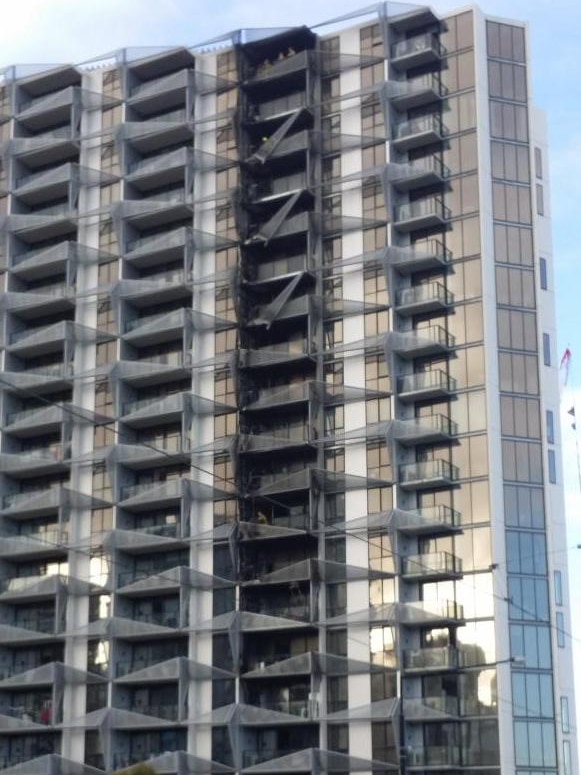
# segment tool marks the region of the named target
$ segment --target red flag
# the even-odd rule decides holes
[[[566,385],[568,380],[569,375],[569,371],[572,354],[571,350],[567,347],[564,352],[560,362],[560,369],[564,371],[564,377],[563,384]]]

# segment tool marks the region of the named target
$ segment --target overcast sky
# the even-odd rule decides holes
[[[310,25],[333,18],[366,5],[355,0],[220,0],[214,3],[204,0],[14,0],[3,0],[0,33],[0,67],[18,63],[79,63],[126,46],[159,45],[192,45],[241,27],[277,27],[303,23]],[[548,113],[551,150],[552,186],[556,286],[558,295],[559,353],[568,345],[573,350],[572,385],[581,400],[581,314],[580,310],[581,262],[578,252],[576,227],[580,220],[581,196],[581,46],[581,0],[482,0],[480,5],[485,13],[529,20],[532,37],[534,98]],[[564,441],[568,492],[569,547],[581,542],[581,499],[577,474],[577,454],[575,437],[567,425]],[[572,549],[570,560],[572,568],[573,607],[578,611],[581,606],[581,564]],[[573,616],[577,661],[578,703],[581,708],[581,617]],[[451,0],[438,0],[431,4],[436,11],[444,12],[460,6]],[[573,394],[566,397],[567,407],[571,405]],[[581,429],[581,401],[577,413]]]

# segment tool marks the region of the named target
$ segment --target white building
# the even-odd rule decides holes
[[[547,154],[543,116],[532,104],[526,27],[465,8],[441,20],[429,8],[386,3],[312,29],[247,30],[192,48],[126,51],[87,66],[7,68],[0,93],[1,140],[2,332],[0,487],[0,767],[13,775],[108,772],[145,760],[159,773],[472,772],[487,775],[573,775],[577,761],[560,449]]]

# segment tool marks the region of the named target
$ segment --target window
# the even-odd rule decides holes
[[[545,366],[551,366],[551,346],[550,335],[546,333],[543,333],[543,358]]]
[[[554,414],[552,410],[546,410],[546,430],[547,442],[551,444],[555,444],[555,437]]]
[[[563,771],[564,775],[572,775],[571,747],[569,741],[565,740],[563,743]]]
[[[561,718],[561,727],[563,733],[570,733],[570,719],[568,697],[562,696],[560,700]]]
[[[544,195],[543,186],[537,182],[536,187],[536,208],[537,214],[542,216],[545,214],[544,209]]]
[[[548,290],[548,271],[547,260],[541,257],[539,260],[540,284],[542,290]]]
[[[565,643],[564,614],[560,611],[556,613],[557,644],[559,648],[565,648]]]
[[[548,452],[548,469],[549,481],[554,484],[557,482],[556,465],[556,457],[555,452],[552,448]]]
[[[555,604],[559,606],[563,605],[562,577],[561,571],[554,571],[554,588]]]
[[[541,149],[535,146],[534,152],[534,156],[535,172],[536,178],[541,179],[543,178],[543,173],[542,154]]]

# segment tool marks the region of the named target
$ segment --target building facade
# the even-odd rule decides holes
[[[428,8],[387,3],[312,29],[245,30],[191,49],[127,50],[84,66],[6,68],[0,92],[1,136],[2,335],[0,485],[0,766],[6,773],[95,775],[147,760],[158,773],[473,772],[483,775],[571,775],[578,772],[558,411],[547,153],[543,117],[531,103],[527,34],[524,24],[486,18],[474,7],[440,19]]]

